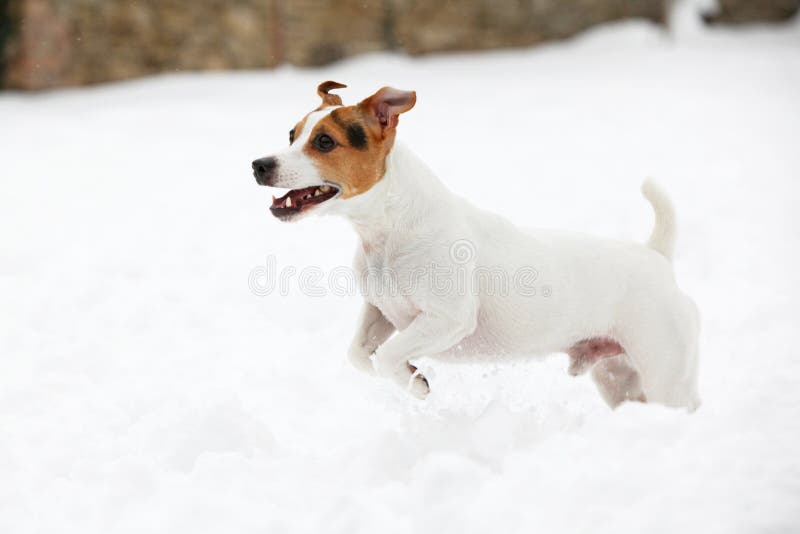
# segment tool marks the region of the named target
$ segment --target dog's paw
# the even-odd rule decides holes
[[[373,352],[358,343],[353,343],[348,352],[348,359],[352,366],[361,371],[368,374],[373,375],[376,373],[371,358]]]
[[[424,400],[430,392],[430,387],[427,380],[416,368],[410,364],[407,364],[411,373],[410,377],[407,383],[407,391],[417,399]]]
[[[387,379],[396,380],[402,379],[403,375],[406,373],[405,366],[399,367],[395,364],[390,364],[385,358],[381,358],[379,351],[371,355],[370,360],[370,364],[372,368],[372,372],[378,377]],[[407,380],[408,375],[404,376]]]
[[[399,366],[387,366],[376,354],[372,359],[374,371],[379,377],[385,378],[393,382],[416,398],[420,399],[424,399],[430,391],[429,383],[425,377],[418,371],[416,367],[407,362]]]

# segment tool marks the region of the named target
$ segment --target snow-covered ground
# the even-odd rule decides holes
[[[372,55],[320,70],[175,75],[93,88],[38,94],[0,94],[0,533],[119,533],[480,533],[797,532],[800,528],[800,353],[797,348],[800,221],[794,209],[800,194],[800,25],[670,35],[641,22],[601,28],[568,42],[528,50],[412,59],[389,55]],[[694,415],[653,405],[628,405],[610,412],[587,377],[569,378],[563,354],[541,362],[455,365],[421,361],[434,391],[423,403],[351,369],[344,359],[360,301],[357,296],[308,296],[290,279],[288,294],[255,295],[249,277],[273,258],[278,268],[316,266],[327,272],[350,263],[356,236],[342,219],[311,218],[294,225],[281,225],[267,211],[269,192],[253,183],[249,161],[286,144],[289,127],[319,102],[314,87],[325,78],[346,82],[345,101],[352,103],[384,85],[418,90],[418,105],[401,120],[399,136],[434,168],[451,189],[523,225],[556,227],[642,241],[650,231],[652,214],[637,190],[644,177],[655,176],[672,194],[681,216],[676,276],[702,310],[701,407]]]

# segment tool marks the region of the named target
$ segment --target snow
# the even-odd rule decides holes
[[[375,54],[318,70],[173,75],[119,84],[39,94],[0,94],[0,533],[260,532],[279,533],[677,532],[732,533],[797,531],[800,520],[800,357],[796,351],[800,225],[794,207],[800,191],[800,25],[668,34],[644,23],[626,23],[599,29],[567,42],[526,50],[417,58]],[[694,414],[638,403],[609,411],[587,377],[570,378],[563,354],[545,360],[456,365],[421,360],[433,391],[424,403],[351,369],[344,359],[359,305],[358,296],[306,296],[293,277],[284,292],[257,297],[248,285],[251,272],[273,259],[278,268],[317,266],[326,273],[349,263],[356,243],[353,231],[339,218],[310,218],[292,226],[279,223],[267,211],[269,192],[254,185],[249,161],[286,144],[290,127],[318,103],[315,85],[326,78],[349,83],[343,99],[350,103],[385,85],[418,90],[418,105],[401,120],[399,135],[458,193],[519,223],[644,240],[653,218],[637,187],[652,175],[672,194],[681,220],[675,273],[702,310],[700,409]]]

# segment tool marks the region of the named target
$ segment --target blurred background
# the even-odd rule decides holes
[[[518,47],[566,37],[605,22],[637,17],[666,25],[670,0],[278,0],[199,0],[189,3],[178,0],[0,0],[0,88],[31,90],[92,84],[176,71],[273,68],[280,65],[319,66],[365,52],[395,50],[414,55],[445,51],[462,51]],[[706,24],[739,24],[784,21],[796,14],[800,0],[721,0],[708,6],[704,18]]]

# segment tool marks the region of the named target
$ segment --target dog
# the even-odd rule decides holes
[[[522,231],[500,216],[483,211],[451,193],[409,149],[395,141],[400,115],[414,108],[417,93],[384,87],[356,105],[346,106],[332,90],[347,86],[328,80],[316,88],[323,103],[305,116],[289,131],[289,149],[251,162],[258,185],[291,189],[285,195],[272,199],[271,213],[281,221],[297,221],[309,213],[341,215],[350,221],[361,240],[354,260],[365,301],[348,356],[354,367],[395,382],[420,399],[431,391],[428,381],[411,362],[420,357],[484,358],[502,355],[540,356],[565,352],[570,358],[569,372],[575,376],[589,371],[603,399],[613,408],[627,401],[649,402],[695,410],[699,405],[697,383],[699,316],[695,303],[677,287],[672,266],[676,229],[674,209],[667,195],[651,180],[644,183],[641,190],[655,211],[655,226],[646,245],[549,230]],[[515,291],[497,291],[487,273],[514,275]],[[364,285],[369,273],[389,270],[395,278]],[[411,290],[397,291],[397,283]]]

